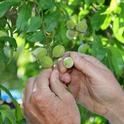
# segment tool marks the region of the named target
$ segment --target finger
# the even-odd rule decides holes
[[[86,86],[90,83],[88,81],[87,83],[86,76],[79,71],[75,69],[73,69],[71,76],[72,74],[72,80],[70,84],[70,89],[77,102],[81,102],[82,105],[83,103],[83,105],[88,107],[89,108],[90,107],[91,109],[92,101],[90,97],[90,95],[88,89],[86,89],[90,87],[90,84],[88,87]],[[77,77],[82,77],[80,79]]]
[[[44,92],[45,90],[45,92],[50,91],[49,85],[49,81],[52,70],[53,69],[47,69],[43,71],[42,71],[40,75],[36,78],[35,83],[36,81],[35,85],[36,83],[36,89],[40,89],[39,90]]]
[[[30,124],[35,124],[37,122],[39,124],[40,122],[44,123],[42,121],[43,119],[41,115],[40,117],[40,115],[34,106],[32,106],[29,104],[26,105],[25,103],[24,107],[25,105],[24,110],[24,115],[26,119],[26,121],[32,123]]]
[[[93,76],[98,73],[94,73],[97,71],[97,67],[88,61],[83,57],[81,57],[78,53],[74,52],[71,52],[70,55],[72,58],[74,62],[74,66],[79,70],[83,72],[85,74],[89,76]]]
[[[80,56],[84,57],[86,60],[98,67],[103,69],[107,69],[105,65],[100,62],[99,60],[92,56],[84,54],[80,54]]]
[[[58,60],[58,65],[57,66],[59,70],[61,73],[65,73],[67,71],[67,67],[66,69],[63,64],[64,58],[70,56],[70,52],[66,52],[62,58]]]
[[[98,113],[102,115],[103,115],[107,112],[106,109],[98,99],[97,97],[97,93],[96,95],[95,92],[94,93],[91,87],[91,83],[89,79],[85,76],[83,76],[84,80],[82,78],[82,83],[80,83],[81,85],[80,84],[81,89],[81,93],[80,91],[78,95],[79,99],[76,100],[79,100],[80,99],[81,104],[82,104],[91,111],[94,112]]]
[[[64,95],[65,93],[66,95],[67,91],[62,83],[59,78],[59,73],[57,69],[54,69],[52,72],[50,80],[50,86],[52,91],[59,97],[63,99]]]
[[[71,77],[69,73],[63,73],[65,74],[60,73],[60,80],[66,84],[70,83],[71,79]]]
[[[24,91],[24,102],[29,102],[30,100],[30,98],[32,94],[34,84],[35,78],[30,78],[28,81],[27,85]]]
[[[63,62],[64,58],[62,58],[58,60],[58,62],[57,66],[59,70],[61,73],[64,73],[68,70],[63,66]]]
[[[78,94],[80,91],[80,84],[83,76],[82,72],[78,71],[77,69],[73,68],[73,70],[71,74],[71,82],[69,86],[70,90],[75,98],[77,98]]]

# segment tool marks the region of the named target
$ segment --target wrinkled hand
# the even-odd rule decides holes
[[[59,79],[59,73],[58,71],[54,69],[53,71],[49,69],[42,72],[37,78],[33,78],[29,79],[29,81],[25,90],[23,106],[24,106],[24,111],[27,121],[31,124],[80,124],[80,117],[79,112],[74,99],[72,95],[67,91],[62,83]]]
[[[124,93],[121,88],[119,84],[115,78],[110,70],[96,59],[95,58],[88,55],[81,54],[74,52],[69,52],[71,53],[67,53],[58,63],[58,68],[61,74],[60,76],[62,81],[63,80],[66,83],[71,82],[69,87],[70,87],[72,93],[76,99],[78,101],[88,108],[91,111],[97,113],[101,115],[105,115],[106,116],[110,108],[111,110],[113,106],[117,106],[120,101],[121,103],[121,98],[123,97],[124,99]],[[63,66],[63,59],[67,56],[71,56],[74,62],[74,66],[72,69],[68,70]]]

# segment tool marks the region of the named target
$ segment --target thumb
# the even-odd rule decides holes
[[[59,77],[59,73],[57,69],[53,69],[50,79],[50,86],[52,91],[59,97],[63,99],[65,94],[67,93],[67,91],[65,87],[64,88],[64,84],[60,81]]]
[[[88,61],[82,56],[79,56],[81,55],[76,52],[71,52],[70,55],[72,58],[73,59],[75,68],[76,68],[80,71],[89,76],[93,76],[97,70],[97,67]]]

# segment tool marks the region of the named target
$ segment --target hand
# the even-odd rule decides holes
[[[66,79],[71,79],[70,88],[72,92],[72,93],[76,99],[78,101],[88,108],[90,111],[103,115],[108,118],[111,118],[107,116],[109,116],[109,113],[113,114],[115,110],[120,104],[124,104],[124,93],[121,87],[110,70],[96,59],[95,58],[88,55],[80,54],[75,52],[72,52],[68,53],[64,56],[68,56],[69,53],[74,62],[74,66],[71,70],[67,70],[63,65],[63,58],[62,60],[58,62],[58,67],[61,74],[61,76],[60,74],[61,80],[65,81],[67,84],[68,80]],[[124,110],[123,106],[121,109]],[[117,111],[116,114],[118,113]]]
[[[59,79],[59,73],[55,68],[53,71],[49,69],[42,72],[37,78],[33,78],[29,79],[29,81],[25,90],[23,105],[24,107],[24,111],[27,121],[31,124],[80,124],[80,117],[78,109],[74,99],[72,95],[67,91],[62,83]]]

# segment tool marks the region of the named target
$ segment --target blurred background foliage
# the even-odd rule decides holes
[[[63,46],[66,51],[76,51],[92,55],[98,58],[98,59],[112,70],[122,87],[124,86],[124,0],[59,0],[0,0],[0,87],[1,91],[5,91],[12,99],[13,103],[16,107],[15,109],[10,109],[8,105],[2,104],[0,106],[0,124],[24,124],[24,119],[21,110],[14,99],[11,95],[9,91],[15,89],[21,93],[25,85],[26,81],[30,76],[34,76],[38,74],[43,68],[50,66],[57,60],[57,56],[52,54],[55,46],[61,45],[61,50]],[[82,124],[108,124],[107,120],[97,115],[90,112],[84,108],[80,104],[79,107],[81,114],[81,118]],[[44,53],[47,58],[43,59]]]

